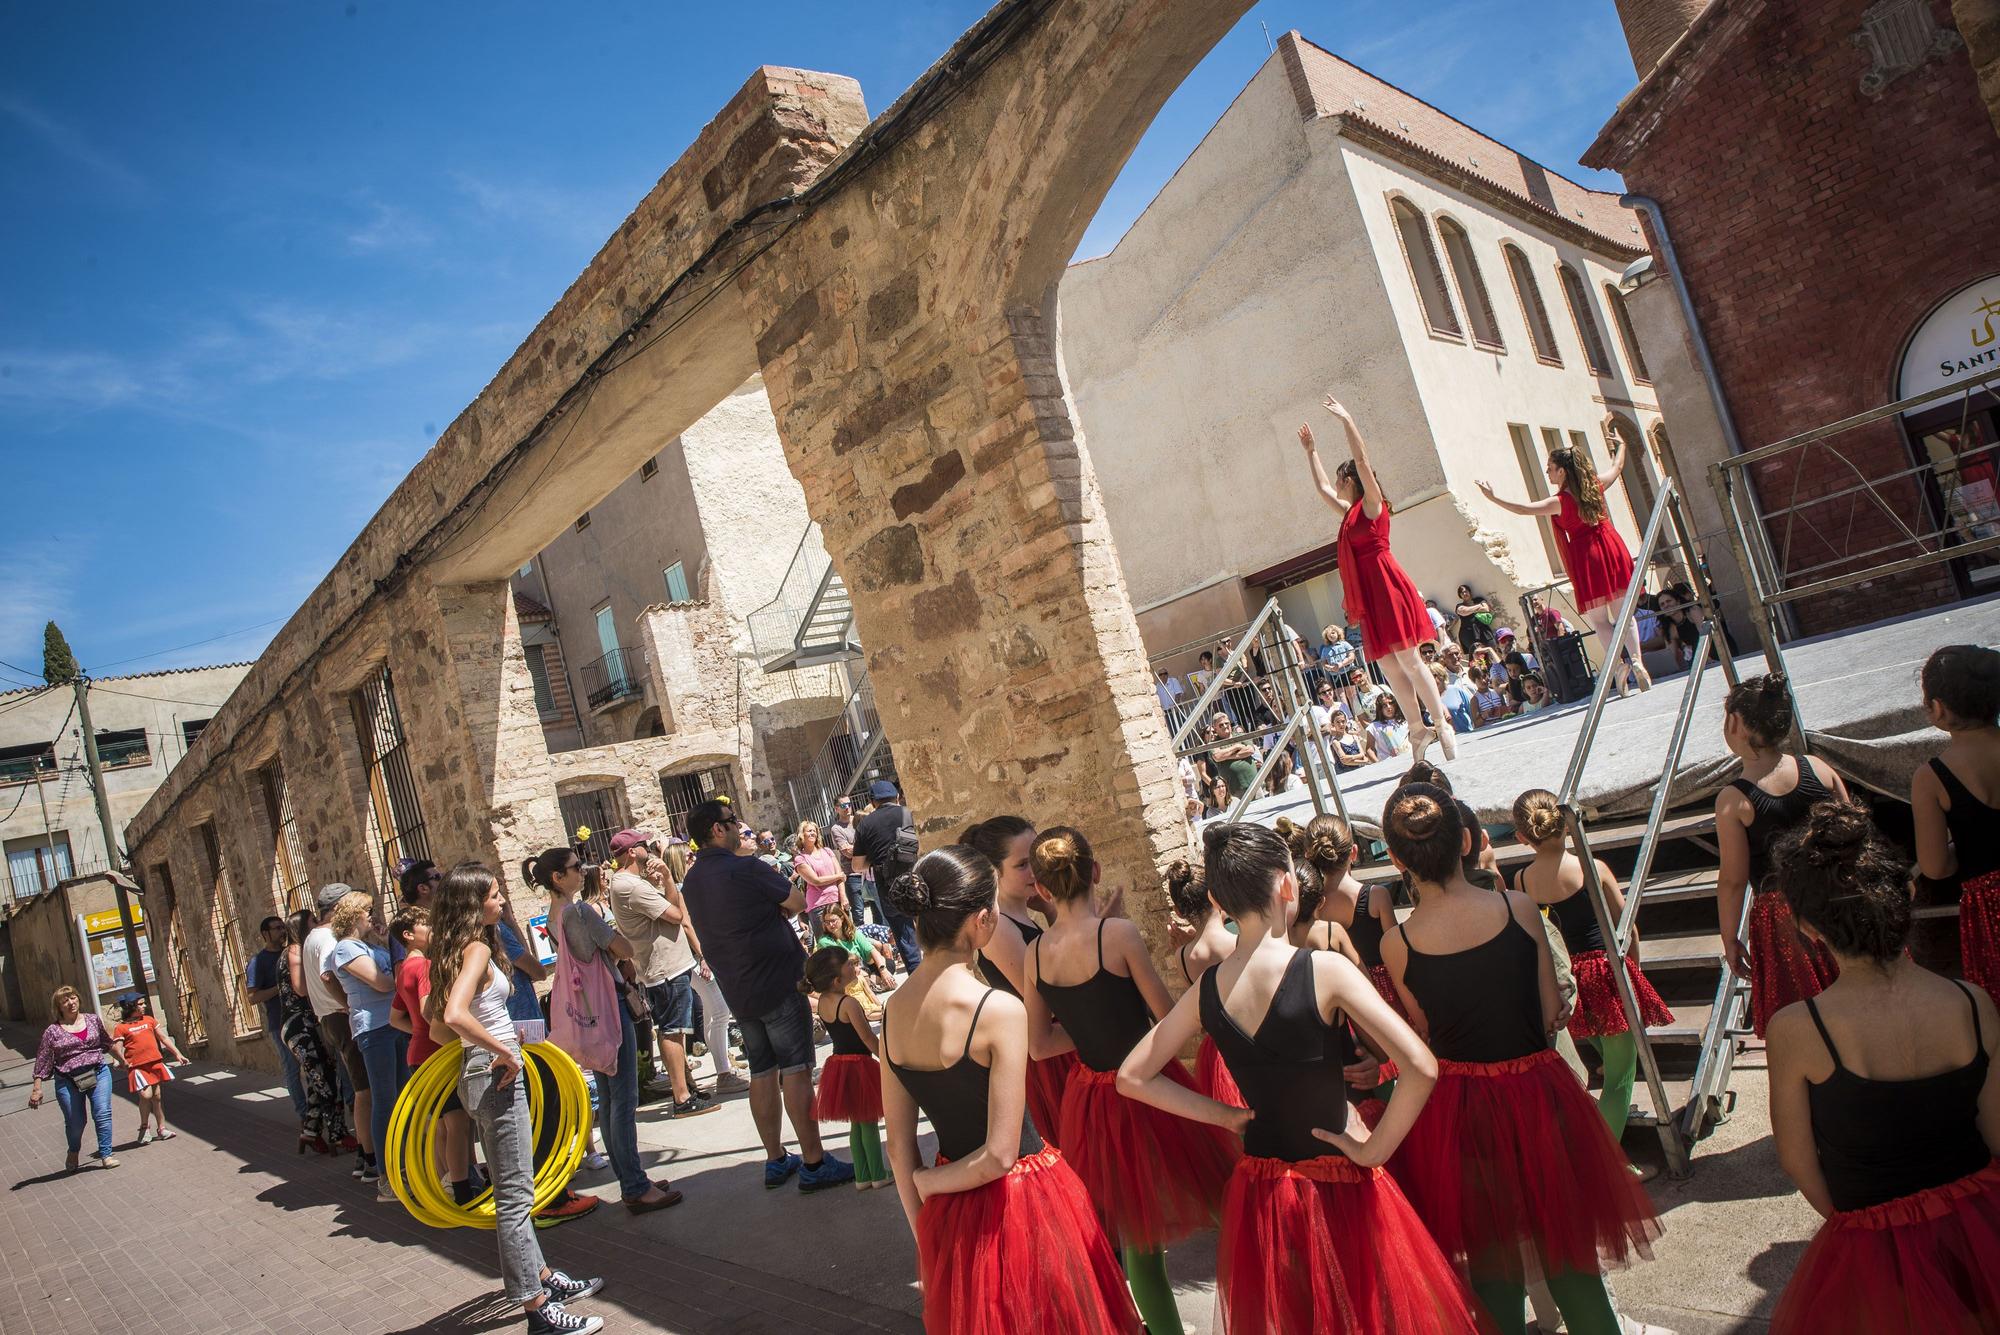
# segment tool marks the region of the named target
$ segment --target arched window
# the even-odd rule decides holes
[[[1424,216],[1407,199],[1395,198],[1389,202],[1397,231],[1428,326],[1434,333],[1461,338],[1462,332],[1453,307],[1427,221]]]
[[[1646,439],[1633,422],[1623,414],[1613,414],[1615,429],[1607,424],[1606,431],[1607,459],[1621,438],[1625,447],[1625,461],[1621,475],[1637,529],[1642,532],[1652,513],[1658,494]]]
[[[1477,259],[1465,230],[1451,218],[1441,217],[1437,220],[1438,231],[1458,289],[1460,304],[1465,313],[1475,345],[1495,350],[1504,350],[1504,344]]]
[[[1623,296],[1613,284],[1605,283],[1602,288],[1635,383],[1651,385],[1651,378],[1630,318]]]
[[[1561,366],[1562,362],[1546,307],[1532,268],[1524,253],[1517,246],[1503,243],[1502,250],[1537,358],[1548,365]]]
[[[1609,357],[1594,310],[1589,300],[1588,289],[1575,269],[1567,263],[1558,263],[1558,275],[1591,372],[1599,376],[1608,376],[1613,373]]]

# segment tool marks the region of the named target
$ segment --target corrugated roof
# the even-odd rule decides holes
[[[90,677],[93,682],[133,681],[150,678],[189,674],[227,668],[251,668],[255,662],[243,661],[192,666],[141,673],[98,676]],[[0,700],[15,695],[25,695],[33,692],[50,689],[46,686],[29,686],[0,691]]]
[[[1616,194],[1594,190],[1568,179],[1411,94],[1292,32],[1281,39],[1302,114],[1359,121],[1380,135],[1405,144],[1480,181],[1535,211],[1579,228],[1629,254],[1644,248],[1636,214],[1620,205]]]

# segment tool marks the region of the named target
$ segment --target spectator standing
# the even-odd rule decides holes
[[[285,1084],[303,1131],[308,1119],[307,1103],[299,1063],[282,1034],[285,1015],[279,979],[284,972],[289,936],[284,917],[269,915],[259,925],[259,936],[264,946],[250,960],[246,968],[246,995],[249,1002],[262,1007],[266,1037],[279,1055]]]
[[[300,1138],[300,1154],[309,1148],[323,1154],[358,1150],[358,1141],[349,1131],[337,1060],[327,1047],[307,993],[306,975],[302,961],[305,941],[316,925],[316,916],[311,909],[300,909],[286,921],[289,942],[283,954],[279,977],[282,1038],[299,1071],[306,1107]]]
[[[68,1149],[65,1166],[72,1171],[78,1167],[82,1133],[87,1118],[94,1123],[98,1149],[92,1155],[103,1169],[119,1166],[112,1152],[111,1065],[122,1064],[99,1015],[82,1013],[79,995],[72,986],[57,987],[50,998],[55,1020],[43,1031],[35,1060],[28,1106],[32,1109],[41,1105],[43,1080],[54,1079],[57,1101],[63,1112]]]
[[[1184,694],[1184,688],[1168,669],[1163,668],[1158,670],[1155,692],[1163,713],[1171,719],[1175,707]]]
[[[1323,642],[1316,654],[1323,670],[1352,716],[1358,708],[1355,689],[1358,673],[1358,655],[1353,646],[1348,642],[1342,629],[1335,626],[1326,626],[1323,631]]]
[[[855,857],[857,865],[865,864],[873,875],[879,896],[915,863],[915,838],[913,816],[901,802],[896,785],[880,778],[870,785],[871,808],[856,827]],[[883,900],[886,922],[906,971],[913,971],[922,958],[912,918]]]
[[[173,1078],[162,1050],[171,1055],[174,1065],[185,1065],[187,1060],[150,1012],[148,998],[137,994],[124,1002],[123,1019],[112,1033],[113,1045],[128,1073],[128,1088],[137,1098],[142,1118],[137,1144],[144,1145],[149,1140],[148,1119],[153,1123],[158,1141],[175,1137],[164,1121],[163,1086]]]
[[[356,1091],[357,1123],[369,1129],[363,1145],[378,1157],[386,1143],[390,1113],[400,1088],[402,1043],[388,1021],[395,983],[383,925],[372,895],[354,890],[338,902],[327,924],[337,940],[328,957],[328,968],[346,995],[352,1042],[362,1060],[363,1078]],[[392,1186],[376,1173],[377,1200],[394,1201]]]
[[[867,878],[855,870],[852,861],[855,827],[852,799],[844,795],[835,804],[834,818],[827,830],[828,839],[845,878],[845,890],[850,910],[856,922],[864,921],[869,883]],[[875,920],[880,921],[881,915],[878,908]]]
[[[827,907],[839,901],[844,880],[838,859],[833,850],[822,846],[818,824],[809,820],[802,823],[797,833],[798,845],[792,864],[794,875],[804,882],[808,923],[814,936],[819,935],[821,915]]]
[[[1209,734],[1211,741],[1223,743],[1209,753],[1230,800],[1240,799],[1256,780],[1259,753],[1254,745],[1246,741],[1232,741],[1235,735],[1234,727],[1227,713],[1218,712],[1211,720]]]
[[[748,1092],[748,1079],[737,1071],[732,1060],[730,1032],[733,1015],[715,980],[714,972],[696,938],[695,948],[698,964],[692,981],[699,1003],[699,1018],[704,1030],[704,1043],[716,1071],[710,1089],[711,1096]],[[690,862],[686,842],[677,838],[665,846],[664,854],[668,872],[677,888],[683,885]],[[690,914],[690,927],[695,926],[683,893],[680,900],[683,910]]]
[[[701,803],[689,814],[689,829],[698,849],[681,888],[685,901],[706,932],[709,960],[741,1030],[749,1073],[751,1112],[767,1154],[764,1176],[766,1188],[777,1188],[797,1174],[801,1191],[812,1191],[851,1183],[853,1167],[823,1151],[812,1111],[814,1054],[810,1007],[797,987],[803,976],[805,955],[789,921],[803,909],[804,895],[758,858],[741,856],[741,828],[725,807],[712,800]],[[802,1155],[787,1152],[780,1122],[781,1105],[799,1141]],[[857,858],[865,857],[870,846],[867,819],[857,829]]]
[[[1574,634],[1574,628],[1558,610],[1549,607],[1541,596],[1533,596],[1530,600],[1530,609],[1534,632],[1544,644],[1559,638]]]
[[[1461,584],[1457,589],[1456,616],[1456,636],[1460,649],[1470,657],[1478,647],[1493,645],[1496,641],[1493,610],[1487,597],[1473,591],[1469,585]]]
[[[789,878],[792,874],[792,859],[789,853],[780,849],[773,831],[766,829],[756,834],[756,855],[781,874]]]
[[[1433,629],[1433,641],[1439,641],[1445,638],[1450,619],[1439,609],[1436,599],[1425,599],[1425,608]]]
[[[694,976],[699,960],[678,890],[659,867],[664,886],[641,873],[653,864],[646,834],[626,829],[612,836],[610,848],[616,864],[608,879],[610,904],[616,931],[631,944],[635,979],[644,990],[665,1077],[672,1094],[671,1114],[678,1118],[714,1111],[715,1105],[702,1098],[692,1082],[686,1049],[693,1031]]]
[[[365,1101],[368,1084],[367,1071],[353,1039],[346,991],[333,977],[331,956],[339,940],[329,924],[336,907],[355,890],[345,883],[335,882],[322,886],[316,897],[319,920],[302,942],[301,970],[308,1000],[320,1026],[322,1043],[334,1062],[349,1127],[359,1143],[353,1176],[370,1183],[377,1180],[376,1154]]]
[[[420,906],[403,908],[389,924],[389,941],[402,956],[395,970],[395,988],[391,999],[390,1026],[407,1037],[406,1065],[411,1071],[422,1066],[439,1047],[424,1016],[430,983],[428,952],[431,935],[429,909]],[[438,1122],[446,1177],[457,1203],[465,1204],[477,1195],[479,1188],[472,1175],[470,1159],[472,1129],[470,1119],[454,1088],[443,1106]]]

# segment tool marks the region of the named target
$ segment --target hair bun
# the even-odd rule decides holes
[[[1165,869],[1164,880],[1171,894],[1177,888],[1191,885],[1195,877],[1195,869],[1186,858],[1176,858]]]
[[[933,897],[925,881],[913,871],[898,876],[887,889],[888,898],[903,913],[914,916],[927,910],[933,906]]]
[[[1809,840],[1827,850],[1850,849],[1864,842],[1872,831],[1872,820],[1866,809],[1854,803],[1829,800],[1813,804],[1808,817]]]

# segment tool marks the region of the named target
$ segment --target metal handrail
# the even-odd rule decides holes
[[[2000,381],[2000,368],[1956,384],[1942,387],[1884,405],[1780,440],[1771,444],[1723,459],[1714,467],[1725,470],[1740,470],[1791,449],[1815,442],[1851,429],[1907,414],[1911,409],[1962,395],[1969,397],[1975,390],[1991,388]]]
[[[1691,1080],[1689,1103],[1683,1114],[1682,1136],[1690,1144],[1699,1136],[1708,1101],[1725,1087],[1734,1062],[1735,1039],[1742,1029],[1741,1011],[1749,984],[1724,963],[1710,1012],[1704,1027]],[[1743,897],[1735,938],[1741,941],[1746,931],[1753,896]]]
[[[1251,802],[1257,799],[1263,786],[1281,758],[1285,753],[1302,721],[1307,717],[1306,711],[1301,710],[1293,714],[1280,730],[1277,740],[1268,750],[1255,778],[1246,788],[1225,818],[1231,822],[1238,821]]]
[[[1223,690],[1229,678],[1237,672],[1251,647],[1257,640],[1267,619],[1280,616],[1278,602],[1273,597],[1246,627],[1237,646],[1214,672],[1213,676],[1170,741],[1170,747],[1178,753],[1186,741],[1188,735],[1206,715],[1207,708]]]
[[[1650,807],[1646,826],[1639,843],[1634,868],[1628,882],[1633,892],[1628,895],[1617,926],[1618,951],[1622,955],[1629,951],[1630,934],[1642,900],[1641,891],[1651,870],[1661,828],[1670,804],[1675,772],[1690,732],[1693,710],[1709,655],[1717,639],[1716,624],[1712,622],[1698,637],[1694,655],[1689,668],[1667,753],[1667,761]]]

